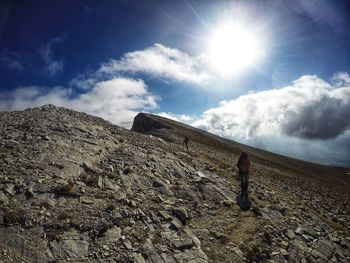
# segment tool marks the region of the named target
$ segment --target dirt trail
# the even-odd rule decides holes
[[[274,228],[284,231],[288,229],[287,220],[279,217],[275,218],[270,218],[262,217],[261,210],[279,205],[287,207],[285,215],[295,216],[299,214],[299,210],[308,210],[319,220],[335,231],[341,230],[346,231],[345,227],[331,220],[323,215],[315,209],[313,210],[307,207],[307,203],[302,200],[293,191],[296,185],[286,186],[285,182],[281,184],[286,177],[288,177],[287,182],[292,180],[298,182],[298,176],[257,163],[252,162],[252,173],[250,177],[249,195],[253,204],[251,210],[243,212],[235,202],[228,207],[220,208],[212,211],[212,217],[201,218],[197,218],[192,226],[201,237],[200,233],[209,229],[211,233],[211,237],[206,239],[202,239],[203,248],[213,262],[244,262],[247,260],[256,258],[256,253],[261,254],[268,254],[267,259],[273,251],[269,247],[273,241],[271,235],[268,231],[264,232],[262,230],[269,228]],[[236,179],[237,169],[235,166],[239,155],[225,151],[221,151],[214,147],[210,147],[199,143],[192,142],[189,153],[205,165],[207,169],[216,173],[227,181],[235,190],[238,195],[240,188],[240,182]],[[240,257],[241,253],[247,255],[245,261]],[[263,241],[263,243],[257,243],[256,240],[259,236]],[[235,200],[236,196],[232,198]]]

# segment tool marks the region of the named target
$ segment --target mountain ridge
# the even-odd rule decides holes
[[[184,133],[193,134],[193,129],[175,127],[172,121],[165,122],[159,129],[152,128],[149,134],[142,134],[124,129],[95,116],[49,105],[17,112],[0,112],[0,229],[0,261],[7,262],[149,262],[190,262],[194,263],[221,262],[324,262],[332,261],[343,262],[349,261],[349,192],[347,184],[340,185],[328,179],[320,180],[314,176],[306,176],[267,160],[263,161],[252,152],[252,173],[249,189],[252,205],[251,210],[243,211],[236,201],[240,192],[239,183],[236,179],[235,163],[241,148],[227,144],[203,133],[197,139],[191,138],[188,152],[182,144]]]
[[[135,118],[134,123],[137,122],[138,115],[143,118],[147,118],[152,119],[156,121],[158,120],[159,125],[167,125],[169,129],[173,125],[178,127],[182,126],[192,130],[197,131],[197,133],[204,134],[216,140],[225,144],[226,142],[232,144],[234,148],[238,148],[241,150],[249,151],[257,155],[265,155],[262,159],[277,158],[277,161],[279,161],[279,165],[284,165],[290,168],[290,166],[285,163],[297,161],[307,166],[313,166],[313,169],[321,170],[326,169],[328,173],[330,172],[334,175],[343,175],[350,171],[350,167],[344,167],[331,165],[327,165],[305,161],[284,155],[272,152],[251,146],[246,145],[227,138],[224,138],[201,129],[170,119],[165,118],[157,115],[146,113],[139,113]],[[133,126],[132,130],[138,132],[145,133],[145,131],[141,131]],[[154,128],[146,131],[146,133],[154,131],[159,128],[152,127]],[[196,140],[196,136],[194,136],[192,140]],[[181,134],[185,136],[187,134]]]

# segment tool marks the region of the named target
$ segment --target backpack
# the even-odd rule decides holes
[[[243,173],[249,173],[249,171],[250,167],[248,158],[241,158],[239,164],[239,171]]]

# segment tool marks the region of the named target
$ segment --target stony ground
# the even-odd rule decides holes
[[[349,194],[348,185],[334,186],[298,174],[252,156],[253,169],[251,177],[250,194],[253,204],[250,210],[243,212],[236,203],[236,198],[239,194],[239,183],[236,179],[234,165],[239,153],[201,142],[190,142],[190,150],[186,151],[181,143],[181,134],[165,130],[162,135],[172,137],[169,141],[120,128],[98,118],[52,106],[46,106],[19,112],[0,112],[0,262],[152,262],[156,263],[185,262],[197,263],[214,262],[349,262]]]

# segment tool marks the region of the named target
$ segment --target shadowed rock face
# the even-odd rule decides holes
[[[144,113],[139,113],[134,119],[133,125],[131,130],[137,132],[145,134],[150,132],[156,130],[164,128],[166,129],[170,129],[170,127],[154,119],[149,115]]]

